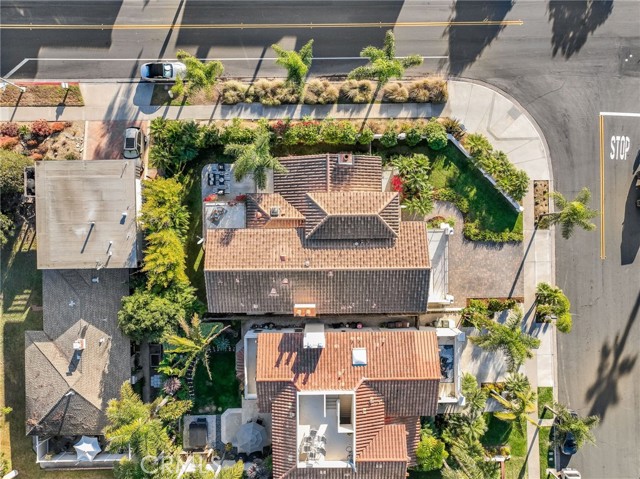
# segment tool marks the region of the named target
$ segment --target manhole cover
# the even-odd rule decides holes
[[[622,47],[620,50],[620,71],[622,75],[629,76],[640,76],[640,48],[636,47]]]

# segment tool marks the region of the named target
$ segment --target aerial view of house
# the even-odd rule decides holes
[[[497,1],[403,0],[313,2],[296,0],[44,2],[11,0],[0,5],[0,479],[573,479],[590,478],[637,479],[640,468],[638,356],[640,303],[636,271],[640,248],[640,50],[637,45],[640,2],[604,0]]]

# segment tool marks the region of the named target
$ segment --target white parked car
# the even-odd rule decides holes
[[[140,71],[142,81],[174,81],[179,77],[184,77],[187,70],[186,65],[180,62],[155,62],[151,63],[146,63],[142,65]]]

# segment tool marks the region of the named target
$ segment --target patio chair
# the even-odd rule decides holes
[[[213,186],[215,183],[215,177],[212,173],[208,173],[207,180],[207,182],[209,186]]]
[[[225,171],[226,169],[226,164],[222,163],[221,163],[217,165],[219,171]]]

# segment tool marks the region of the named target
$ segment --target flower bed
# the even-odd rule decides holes
[[[70,106],[84,106],[82,94],[77,83],[70,83],[68,90],[63,89],[60,83],[44,83],[40,84],[22,83],[18,82],[17,85],[26,87],[26,91],[23,93],[17,88],[10,85],[6,87],[4,91],[0,91],[0,106],[4,107],[23,106],[57,106],[61,105]]]
[[[368,80],[347,80],[343,82],[337,82],[324,79],[311,79],[301,94],[282,79],[260,79],[251,84],[232,79],[225,81],[210,89],[205,89],[188,96],[171,98],[165,85],[158,84],[154,86],[151,105],[213,105],[219,103],[226,105],[257,103],[267,106],[302,104],[312,105],[349,104],[367,104],[372,102],[393,103],[445,103],[448,99],[448,85],[445,79],[436,76],[412,80],[388,83],[374,98],[376,91],[375,83]]]

